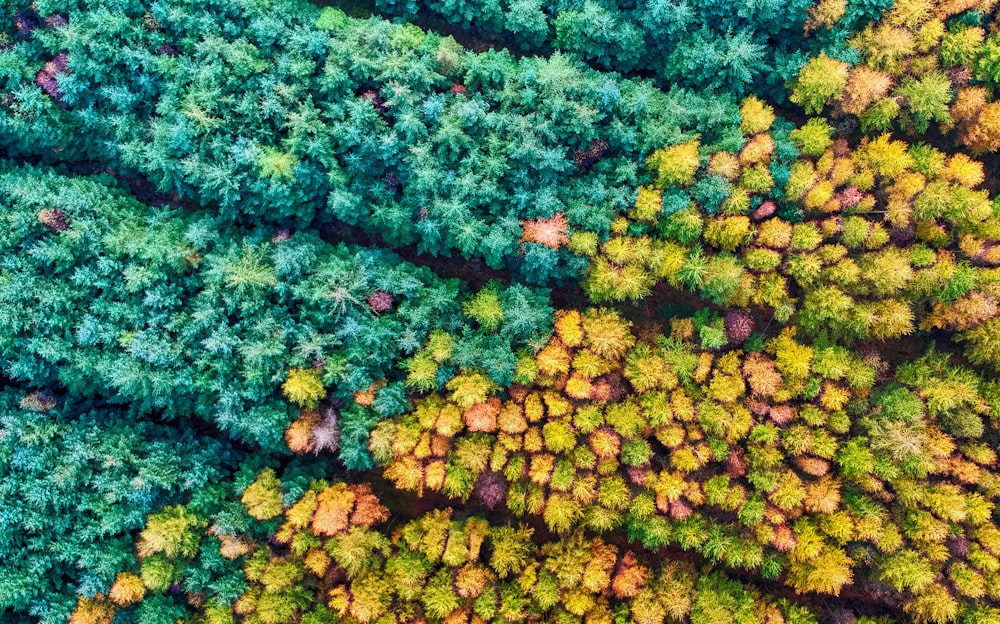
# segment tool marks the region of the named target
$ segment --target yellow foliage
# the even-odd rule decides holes
[[[751,226],[748,216],[733,216],[709,221],[704,234],[705,241],[717,248],[732,252],[747,241],[751,233]]]
[[[427,463],[424,467],[424,485],[431,490],[440,490],[444,485],[444,480],[446,475],[444,462],[439,459]]]
[[[839,595],[841,589],[853,581],[852,561],[843,550],[830,548],[822,551],[817,557],[804,561],[791,561],[788,570],[787,583],[795,589],[796,593],[814,592]]]
[[[429,335],[427,345],[425,349],[429,356],[437,363],[443,363],[451,357],[454,339],[450,334],[442,330],[434,330]]]
[[[786,248],[791,244],[792,236],[792,225],[786,221],[776,218],[765,220],[759,227],[756,239],[757,244],[775,249],[782,249]]]
[[[655,223],[662,211],[662,198],[660,190],[656,188],[648,186],[639,187],[635,205],[630,216],[639,221],[651,223]]]
[[[318,577],[323,577],[326,573],[332,560],[330,556],[321,548],[314,547],[308,551],[304,559],[304,566],[309,572]]]
[[[903,26],[914,29],[931,15],[932,8],[932,4],[931,0],[896,0],[892,8],[889,12],[885,19],[894,26]]]
[[[947,180],[970,188],[976,187],[984,181],[984,172],[982,163],[973,160],[965,154],[957,153],[950,158],[946,167],[942,172],[942,177]]]
[[[662,188],[673,185],[680,186],[686,186],[694,183],[694,176],[700,165],[698,150],[700,144],[698,140],[694,140],[657,150],[649,158],[648,163],[651,169],[657,176],[657,187]]]
[[[564,391],[569,397],[579,400],[585,400],[590,398],[593,388],[590,378],[583,375],[578,372],[574,372],[567,381]]]
[[[804,199],[804,203],[806,207],[812,210],[818,210],[822,211],[834,194],[834,185],[828,180],[821,181],[808,191]]]
[[[809,17],[806,22],[805,27],[806,33],[822,28],[829,29],[833,27],[843,16],[846,11],[847,5],[847,0],[821,0],[810,7],[808,11]]]
[[[317,492],[309,490],[305,493],[300,500],[290,507],[286,513],[286,519],[284,527],[287,527],[292,530],[301,530],[308,526],[311,521],[317,505]]]
[[[914,36],[908,29],[885,22],[876,26],[869,24],[865,30],[851,38],[848,43],[854,47],[860,49],[868,64],[877,69],[894,73],[898,72],[902,66],[902,60],[912,55],[915,50]]]
[[[614,367],[613,363],[587,350],[580,350],[575,355],[572,366],[574,371],[587,378],[592,379],[610,372]]]
[[[303,408],[313,409],[317,406],[320,399],[326,395],[320,372],[313,369],[295,368],[290,370],[282,387],[283,394],[288,400]]]
[[[579,347],[582,344],[583,338],[582,316],[578,310],[556,310],[554,325],[556,333],[562,343],[568,347],[573,348]]]
[[[736,375],[720,374],[717,372],[713,377],[710,383],[710,392],[712,397],[721,402],[726,403],[735,403],[739,398],[743,396],[746,390],[746,386],[741,375]]]
[[[257,520],[267,520],[280,515],[282,511],[281,498],[281,483],[277,478],[273,470],[269,468],[261,472],[255,480],[243,493],[241,500],[246,507],[249,515]]]
[[[464,425],[462,416],[462,412],[455,404],[448,404],[442,407],[435,420],[433,425],[436,432],[442,436],[449,437],[453,436],[460,432]]]
[[[600,357],[614,359],[622,357],[635,344],[635,339],[630,330],[630,323],[611,310],[603,308],[599,309],[588,309],[583,315],[583,324],[585,335],[584,344]]]
[[[916,194],[924,189],[926,185],[926,179],[923,174],[913,171],[909,171],[900,175],[895,181],[887,190],[892,200],[908,201],[912,199]]]
[[[115,604],[122,607],[131,605],[141,600],[145,594],[145,587],[140,577],[134,573],[126,572],[121,572],[117,576],[112,586],[109,591],[108,596]]]
[[[949,591],[940,585],[935,583],[908,602],[904,604],[904,609],[913,619],[916,624],[944,624],[955,621],[959,614],[959,604]]]
[[[870,169],[879,175],[892,179],[914,166],[914,161],[908,150],[908,146],[901,141],[896,141],[892,139],[890,134],[886,133],[873,140],[865,137],[854,152],[852,157],[856,165],[862,169]]]
[[[807,160],[797,160],[792,166],[790,175],[785,187],[785,193],[788,198],[792,200],[798,200],[816,183],[816,172],[813,163]]]
[[[939,50],[937,49],[940,43],[942,37],[946,32],[946,24],[941,20],[937,19],[933,19],[926,22],[919,27],[914,38],[914,46],[917,51],[928,53],[925,57],[928,66],[927,71],[932,71],[938,68]],[[910,69],[911,73],[918,73],[914,65],[912,60]]]
[[[824,385],[821,400],[822,406],[829,410],[836,411],[843,409],[850,397],[850,393],[847,389],[827,381]]]
[[[597,252],[599,241],[599,236],[594,232],[578,230],[571,234],[568,249],[576,254],[588,256],[594,256]]]
[[[812,347],[799,344],[794,340],[795,328],[784,328],[781,333],[768,344],[769,351],[774,353],[777,367],[783,374],[789,377],[802,379],[809,375],[813,353]]]
[[[829,101],[839,99],[841,93],[846,81],[849,67],[847,63],[830,57],[821,52],[819,56],[810,59],[801,69],[789,99],[793,102],[801,105],[805,108],[806,112],[811,114],[820,112]]]
[[[855,169],[853,163],[849,158],[835,158],[830,174],[830,178],[833,183],[838,186],[846,184],[855,173]]]
[[[572,404],[558,393],[552,392],[544,392],[543,398],[549,418],[558,418],[571,415],[572,410]]]
[[[743,100],[740,112],[742,117],[741,128],[745,134],[751,135],[768,131],[775,119],[773,108],[756,97],[751,95]]]
[[[719,151],[712,156],[709,162],[708,169],[709,173],[719,175],[729,180],[733,180],[739,177],[741,168],[738,157],[728,152],[723,151]]]
[[[914,331],[914,316],[911,306],[906,302],[894,299],[890,299],[873,304],[868,308],[871,313],[869,320],[869,329],[872,336],[881,340],[894,338],[909,334]]]
[[[114,615],[114,609],[112,605],[97,599],[91,599],[79,596],[76,607],[69,620],[69,624],[112,624],[112,619]]]
[[[466,409],[477,403],[485,402],[488,397],[498,389],[497,385],[484,374],[477,372],[472,372],[459,375],[449,380],[446,386],[452,393],[450,398],[462,409]]]
[[[559,375],[568,373],[570,369],[570,354],[566,347],[557,340],[551,340],[549,344],[538,353],[536,357],[539,371],[543,374],[548,375]]]

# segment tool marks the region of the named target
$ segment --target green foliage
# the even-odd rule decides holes
[[[711,132],[721,119],[738,120],[737,108],[724,98],[687,92],[666,93],[647,82],[596,71],[581,62],[580,57],[635,64],[645,50],[646,36],[632,18],[620,19],[600,2],[588,2],[550,16],[530,0],[484,10],[497,17],[511,11],[518,36],[555,37],[565,53],[517,58],[505,50],[476,54],[443,35],[380,19],[358,19],[332,7],[319,8],[302,0],[281,0],[260,6],[224,0],[207,13],[188,0],[172,0],[151,10],[100,0],[90,0],[60,9],[72,28],[41,27],[27,37],[31,44],[9,48],[0,86],[21,97],[0,106],[1,145],[13,154],[48,161],[114,162],[114,168],[148,177],[162,193],[216,209],[221,224],[254,222],[295,229],[338,219],[394,247],[414,245],[419,253],[474,258],[533,283],[550,283],[576,275],[572,255],[559,244],[518,243],[526,222],[561,218],[574,230],[606,231],[614,214],[626,214],[642,176],[635,166],[667,139],[678,139],[700,124]],[[735,35],[718,51],[705,49],[739,90],[763,69],[754,63],[763,47]],[[34,81],[49,70],[59,88],[46,95]],[[71,59],[69,70],[43,69],[58,55]],[[783,28],[785,13],[770,8],[770,27]],[[134,55],[135,63],[110,62],[117,49]]]
[[[833,129],[827,120],[820,118],[810,118],[805,124],[789,133],[789,137],[804,154],[815,157],[821,156],[826,149],[832,144],[831,136]]]
[[[3,318],[2,367],[11,377],[38,388],[56,382],[79,396],[107,395],[141,413],[163,412],[173,417],[195,417],[214,423],[231,435],[273,449],[285,449],[281,434],[293,418],[281,396],[310,409],[334,387],[334,396],[349,401],[376,381],[403,377],[402,357],[421,348],[432,330],[444,325],[459,333],[450,356],[459,362],[486,361],[491,375],[506,383],[512,377],[517,358],[508,355],[510,339],[521,344],[550,330],[551,318],[545,295],[520,286],[488,291],[503,304],[500,335],[488,337],[463,319],[459,286],[387,253],[327,244],[312,234],[297,234],[278,243],[262,240],[264,230],[219,230],[213,216],[143,206],[118,189],[94,180],[64,177],[47,170],[15,168],[0,173],[4,196],[2,252],[8,259],[21,258],[0,281],[0,288],[13,313]],[[393,385],[374,393],[376,412],[391,416],[408,405]],[[38,221],[37,212],[51,201],[65,206],[66,231],[52,231]],[[361,417],[341,422],[342,440],[362,444],[370,428]],[[375,292],[388,293],[393,308],[376,313],[368,300]],[[76,322],[68,322],[63,315],[75,306],[88,311]],[[342,457],[354,457],[357,449],[342,443]],[[368,427],[351,436],[347,424]]]
[[[943,72],[933,72],[925,75],[919,79],[907,78],[899,88],[898,93],[907,99],[909,106],[908,111],[914,122],[916,131],[921,134],[926,131],[931,121],[942,122],[950,120],[949,105],[953,97],[951,83]]]
[[[569,3],[547,3],[536,0],[492,2],[469,0],[458,4],[435,0],[414,0],[407,2],[376,0],[377,12],[408,21],[416,17],[450,23],[471,34],[512,42],[531,54],[553,49],[574,54],[603,69],[650,72],[665,82],[699,90],[719,90],[739,96],[751,90],[771,96],[781,92],[781,82],[791,77],[804,55],[828,47],[842,50],[846,35],[890,4],[886,3],[850,3],[818,20],[814,15],[816,5],[808,2],[762,3],[749,9],[717,3],[685,5],[619,4],[597,0]]]
[[[7,612],[22,613],[33,607],[45,613],[46,621],[66,620],[78,594],[107,593],[119,571],[133,568],[134,540],[150,513],[153,520],[143,541],[163,553],[189,553],[197,550],[204,524],[195,516],[174,504],[203,491],[223,495],[233,487],[225,483],[241,453],[230,443],[178,428],[131,418],[124,410],[85,400],[5,389],[0,394],[0,424],[6,441],[0,454],[0,467],[5,475],[0,490],[5,515],[15,520],[0,529],[0,604]],[[164,559],[154,559],[142,572],[169,584],[174,569]],[[34,570],[47,570],[43,576]]]

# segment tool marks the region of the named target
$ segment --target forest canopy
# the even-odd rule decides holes
[[[0,31],[0,621],[52,624],[904,624],[1000,624],[1000,25],[997,0],[635,0],[336,0],[5,0]]]

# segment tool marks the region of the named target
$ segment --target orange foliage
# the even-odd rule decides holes
[[[498,425],[501,431],[505,433],[512,434],[522,433],[526,430],[528,425],[521,406],[514,403],[508,403],[501,411],[498,417]]]
[[[803,472],[812,476],[819,477],[826,475],[830,469],[830,461],[821,458],[809,456],[795,457],[794,462]]]
[[[986,152],[1000,150],[1000,103],[989,103],[984,105],[974,123],[960,130],[959,139],[975,152]]]
[[[373,405],[376,391],[387,384],[385,380],[377,380],[371,384],[368,389],[356,392],[354,395],[354,399],[357,404],[366,407],[370,407]]]
[[[523,233],[522,242],[538,243],[556,250],[569,242],[568,232],[569,226],[564,214],[560,212],[547,219],[529,220],[522,221]]]
[[[950,304],[935,303],[932,312],[923,319],[920,326],[924,331],[932,328],[964,331],[976,327],[984,321],[998,315],[1000,308],[995,300],[977,291],[974,291]]]
[[[112,624],[112,619],[114,615],[114,608],[110,605],[97,598],[91,599],[79,597],[76,608],[70,618],[69,624]]]
[[[584,571],[583,586],[594,592],[605,592],[611,583],[611,573],[617,560],[618,552],[616,547],[605,543],[599,539],[595,539],[593,544],[589,548],[591,557]]]
[[[596,455],[600,458],[604,459],[616,457],[620,451],[621,445],[621,440],[618,434],[610,428],[602,427],[592,432],[589,437],[590,446]]]
[[[627,551],[624,555],[612,582],[612,594],[618,598],[633,598],[638,595],[645,585],[650,574],[650,570],[643,566],[639,565],[636,555],[631,551]]]
[[[143,598],[145,594],[145,588],[140,577],[135,574],[127,572],[123,572],[118,574],[113,585],[109,591],[109,598],[116,604],[120,606],[128,606],[137,602]]]
[[[755,136],[744,146],[739,155],[740,162],[746,165],[756,164],[762,162],[766,162],[769,158],[775,147],[774,141],[770,134],[762,133]]]
[[[888,93],[893,84],[893,78],[887,73],[881,72],[864,65],[859,65],[850,71],[840,103],[840,109],[845,113],[853,115],[861,115],[868,107]]]
[[[501,410],[501,401],[496,397],[491,397],[484,402],[478,403],[472,406],[463,412],[463,418],[469,431],[474,432],[486,432],[491,433],[496,431],[498,422],[498,417]]]
[[[355,497],[354,493],[344,484],[338,484],[324,489],[317,497],[318,506],[312,519],[312,529],[314,534],[330,536],[342,532],[348,528],[350,514],[354,505]]]
[[[292,453],[301,454],[312,452],[314,445],[312,431],[319,423],[319,415],[316,411],[310,410],[301,410],[299,418],[292,422],[287,428],[284,435],[285,441]]]
[[[350,518],[350,525],[355,526],[369,526],[386,521],[389,517],[389,510],[381,504],[379,500],[373,493],[369,484],[353,485],[349,487],[353,491],[355,506]]]
[[[565,346],[557,340],[553,339],[536,356],[539,371],[543,374],[548,375],[561,375],[569,372],[570,368],[570,355]]]
[[[757,353],[752,353],[746,359],[743,365],[743,372],[753,393],[765,397],[770,397],[781,387],[783,380],[773,361],[765,355]]]
[[[477,598],[486,588],[491,579],[490,574],[487,570],[480,566],[472,564],[466,564],[457,573],[455,579],[455,585],[458,595],[464,598]]]
[[[220,555],[227,559],[235,559],[250,552],[250,546],[242,540],[234,536],[228,535],[219,535],[218,538],[220,541]]]
[[[979,9],[988,13],[996,3],[996,0],[946,0],[937,5],[935,12],[935,16],[941,19],[949,17],[973,9]]]
[[[424,486],[432,490],[440,490],[444,485],[446,477],[446,472],[445,463],[441,460],[433,460],[426,464],[424,468],[424,474],[423,478]]]

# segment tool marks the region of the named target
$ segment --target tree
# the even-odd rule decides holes
[[[995,369],[1000,369],[1000,360],[997,356],[1000,351],[1000,321],[990,318],[976,328],[964,334],[961,338],[967,343],[966,353],[970,360],[977,364],[989,366]]]
[[[241,499],[251,516],[259,520],[268,520],[281,514],[282,510],[281,484],[272,469],[267,469],[260,473],[253,483],[245,490]]]
[[[886,557],[880,563],[880,577],[898,590],[908,590],[919,594],[933,583],[935,574],[931,563],[912,550],[906,550]]]
[[[815,157],[821,156],[833,143],[831,136],[833,129],[824,118],[810,118],[804,125],[791,131],[788,136],[804,154]]]
[[[463,312],[475,320],[485,329],[492,332],[499,328],[504,315],[498,295],[495,288],[485,288],[463,304]]]
[[[146,589],[140,577],[132,573],[126,572],[122,572],[117,575],[114,583],[109,590],[108,597],[116,604],[120,606],[128,606],[140,601],[144,597]]]
[[[307,408],[315,408],[320,398],[324,396],[325,392],[319,371],[312,369],[295,368],[289,371],[288,376],[282,387],[283,394],[292,402]]]
[[[694,174],[700,166],[698,150],[700,143],[695,140],[682,143],[658,150],[651,155],[648,162],[649,166],[657,175],[657,186],[661,189],[671,186],[690,186],[694,181]]]
[[[829,100],[838,99],[847,81],[848,73],[848,64],[829,57],[822,53],[809,61],[802,67],[792,89],[792,93],[789,99],[793,102],[802,106],[808,114],[820,113]]]
[[[952,87],[951,83],[943,72],[931,72],[918,79],[907,77],[900,86],[897,91],[901,96],[905,97],[909,106],[908,113],[912,118],[917,132],[923,134],[931,121],[946,122],[950,120],[949,111],[949,105],[953,98]]]

